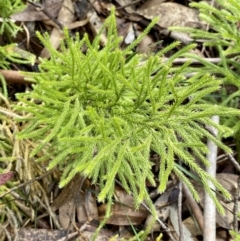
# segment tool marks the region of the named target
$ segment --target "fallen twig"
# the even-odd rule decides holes
[[[9,70],[4,70],[0,69],[0,73],[5,79],[7,83],[12,84],[31,84],[32,82],[26,79],[20,72],[21,71]]]

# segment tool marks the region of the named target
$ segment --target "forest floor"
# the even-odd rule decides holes
[[[34,33],[37,31],[49,33],[52,46],[57,49],[63,39],[62,27],[67,27],[73,35],[78,32],[81,36],[86,32],[92,40],[100,30],[112,7],[116,7],[117,28],[119,35],[123,37],[121,48],[128,46],[144,29],[155,15],[160,17],[159,22],[137,47],[135,51],[148,55],[155,53],[176,40],[185,45],[193,41],[189,34],[167,30],[171,26],[205,28],[209,27],[200,20],[198,10],[190,7],[188,1],[141,0],[143,1],[121,0],[106,1],[102,0],[45,0],[38,3],[27,1],[25,10],[15,14],[11,18],[17,22],[22,29],[12,41],[19,45],[14,51],[23,52],[25,58],[33,60],[33,64],[12,64],[10,70],[0,70],[6,81],[9,99],[0,104],[6,111],[11,116],[10,102],[16,102],[15,93],[28,91],[32,88],[30,82],[21,75],[18,71],[38,71],[38,65],[42,59],[51,57],[48,51],[40,42]],[[0,126],[2,133],[8,133],[12,148],[1,151],[2,157],[18,155],[17,165],[12,158],[9,165],[4,164],[6,172],[0,175],[0,184],[7,186],[0,193],[1,200],[7,202],[13,200],[4,211],[0,208],[1,218],[5,217],[2,230],[0,227],[0,240],[10,240],[18,236],[17,240],[26,241],[91,240],[99,225],[100,221],[103,220],[107,204],[97,203],[95,194],[96,188],[91,185],[91,180],[84,180],[78,175],[63,189],[58,189],[59,171],[47,172],[43,164],[35,163],[33,159],[27,158],[35,143],[16,141],[11,128],[19,129],[19,125],[13,121],[2,121]],[[159,224],[144,206],[135,211],[133,197],[125,193],[123,189],[116,184],[115,192],[118,199],[112,206],[112,215],[101,230],[96,240],[101,241],[105,240],[138,239],[136,233],[148,230],[145,240],[178,240],[180,222],[184,235],[184,241],[203,240],[204,189],[197,182],[193,180],[194,185],[198,190],[201,200],[199,204],[194,202],[185,187],[179,190],[179,183],[172,174],[166,191],[160,195],[153,187],[149,186],[149,192],[156,207],[160,220],[166,225],[167,229]],[[238,186],[238,177],[235,173],[234,165],[229,161],[229,157],[220,151],[217,157],[217,180],[234,196]],[[230,202],[222,202],[226,211],[226,216],[217,215],[216,219],[217,227],[216,232],[217,236],[216,241],[230,240],[229,230],[233,229],[234,211],[234,200]],[[215,53],[205,49],[201,44],[194,50],[199,56],[213,58]],[[235,142],[230,138],[226,143],[235,150]],[[183,193],[182,204],[178,202],[179,193]],[[195,207],[200,211],[197,215],[190,207]],[[157,162],[158,157],[153,155],[150,159]],[[1,45],[4,45],[5,37],[1,36]],[[106,41],[106,36],[102,35],[102,42]],[[179,209],[181,205],[181,217],[179,217]],[[237,156],[235,151],[233,156]]]

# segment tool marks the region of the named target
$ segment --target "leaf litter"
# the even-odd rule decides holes
[[[98,187],[90,185],[90,180],[85,180],[77,175],[62,191],[58,189],[57,183],[59,176],[57,169],[53,174],[45,176],[46,172],[43,165],[35,162],[28,155],[37,143],[17,141],[14,136],[18,129],[23,128],[14,123],[10,114],[1,124],[1,136],[7,136],[11,143],[5,143],[5,149],[1,151],[1,161],[12,155],[13,160],[4,162],[4,168],[5,172],[0,174],[0,185],[6,185],[9,194],[5,196],[1,192],[1,198],[7,198],[12,203],[18,196],[19,200],[15,203],[21,211],[14,218],[12,214],[7,214],[7,210],[1,210],[9,217],[6,229],[0,229],[0,234],[7,237],[18,238],[23,241],[66,240],[66,236],[72,240],[90,240],[96,231],[106,211],[106,205],[97,203],[96,198]],[[21,48],[32,58],[32,54],[42,58],[49,58],[50,56],[47,50],[42,47],[36,38],[34,32],[38,30],[49,32],[52,46],[57,50],[63,37],[62,29],[65,25],[74,32],[88,33],[93,39],[99,31],[112,6],[116,7],[116,14],[119,35],[123,37],[122,47],[126,47],[140,34],[154,16],[159,16],[160,20],[152,33],[147,36],[137,47],[137,51],[145,53],[156,52],[174,40],[180,40],[184,45],[194,41],[187,34],[168,30],[169,26],[180,26],[202,28],[206,27],[205,23],[200,21],[197,10],[173,1],[155,0],[136,1],[126,0],[107,1],[99,0],[46,0],[41,2],[28,2],[26,9],[12,16],[12,20],[22,23],[24,31],[15,40],[18,44],[27,40],[29,44],[21,44]],[[127,240],[134,237],[136,231],[147,230],[151,226],[147,240],[156,240],[163,232],[164,236],[161,240],[169,240],[168,236],[144,206],[135,211],[133,198],[122,190],[117,184],[115,190],[116,195],[112,210],[112,215],[107,221],[106,226],[102,228],[96,240],[119,240],[123,238]],[[173,176],[169,183],[169,187],[161,196],[149,185],[149,190],[152,194],[152,198],[158,211],[158,218],[167,224],[174,236],[179,233],[179,221],[177,217],[176,202],[169,202],[169,197],[174,187],[179,184]],[[183,224],[186,240],[197,240],[201,233],[187,207],[186,200],[183,199]],[[225,188],[234,196],[238,185],[238,176],[231,173],[218,173],[218,179]],[[228,211],[225,217],[217,216],[217,222],[219,226],[226,230],[232,229],[234,218],[233,212],[234,200],[228,203],[222,201]],[[10,96],[14,102],[14,94],[19,90],[14,84],[9,84]],[[160,158],[153,155],[150,157],[157,167]],[[20,82],[20,91],[28,90],[28,85]],[[13,161],[16,157],[17,162],[14,168],[18,175],[13,175]],[[219,233],[218,241],[223,240],[227,234]],[[200,185],[198,191],[201,198],[205,195]],[[106,37],[103,32],[101,38],[102,44],[106,43]],[[18,185],[20,194],[11,188]],[[231,165],[225,161],[225,168],[231,169]],[[4,108],[9,109],[6,101],[2,104]],[[21,66],[17,66],[16,70],[22,70]],[[20,223],[20,226],[13,224]],[[4,112],[0,110],[0,115]]]

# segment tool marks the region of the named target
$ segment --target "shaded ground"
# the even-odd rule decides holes
[[[38,64],[41,58],[50,58],[49,52],[42,45],[35,35],[35,31],[48,32],[53,46],[57,49],[63,37],[61,29],[65,27],[70,28],[73,37],[77,31],[81,36],[87,32],[93,40],[99,31],[112,6],[116,6],[116,15],[119,35],[123,37],[122,49],[131,43],[143,30],[154,16],[159,16],[160,20],[153,30],[139,45],[135,50],[147,55],[159,51],[173,41],[178,40],[184,45],[194,41],[187,34],[174,31],[170,32],[167,28],[171,26],[181,26],[199,28],[209,28],[204,22],[200,21],[197,10],[189,7],[187,1],[170,2],[161,0],[135,1],[126,0],[110,1],[81,0],[77,1],[65,0],[46,0],[40,3],[27,3],[27,9],[11,17],[22,25],[23,30],[13,41],[20,46],[13,51],[25,50],[28,59],[33,59],[34,64],[11,64],[11,71],[0,70],[6,80],[9,95],[9,99],[1,102],[1,112],[9,117],[3,120],[1,124],[1,129],[9,138],[6,149],[1,151],[2,157],[17,157],[17,161],[13,158],[6,159],[12,164],[2,164],[6,171],[4,175],[0,175],[0,184],[4,184],[7,180],[11,180],[11,184],[1,191],[0,196],[3,203],[13,203],[0,211],[6,218],[0,235],[7,238],[19,236],[19,240],[42,240],[90,240],[97,229],[106,212],[106,204],[96,203],[97,187],[91,185],[90,180],[83,180],[80,176],[76,176],[63,190],[59,190],[58,183],[60,174],[56,170],[49,173],[46,172],[44,163],[37,163],[28,155],[35,145],[29,141],[17,141],[13,134],[22,127],[11,119],[17,115],[11,108],[10,103],[16,101],[14,95],[19,92],[29,91],[31,84],[17,71],[38,71]],[[97,240],[116,240],[133,238],[136,232],[145,231],[154,223],[153,218],[144,206],[135,211],[133,197],[125,193],[120,186],[116,185],[116,201],[112,208],[112,215],[98,235]],[[170,240],[169,233],[177,240],[179,223],[177,202],[179,191],[179,184],[173,174],[167,189],[160,197],[154,188],[149,185],[149,191],[158,211],[159,219],[151,228],[145,240]],[[202,228],[203,218],[202,213],[204,193],[202,187],[193,181],[202,198],[200,212],[195,214],[193,209],[200,207],[188,195],[188,191],[183,186],[182,223],[185,236],[185,240],[202,240]],[[234,196],[238,186],[238,177],[232,164],[224,153],[218,152],[218,173],[217,178],[228,191]],[[229,236],[228,231],[233,228],[232,224],[234,219],[234,200],[224,204],[228,213],[224,217],[217,215],[217,241],[226,240]],[[196,51],[201,56],[217,62],[219,56],[215,56],[214,50],[203,48],[200,44]],[[156,165],[156,170],[159,162],[159,156],[152,155],[151,159]],[[102,33],[101,39],[103,46],[107,38]],[[227,140],[234,150],[235,145],[233,140]],[[2,35],[1,44],[8,43]],[[159,225],[160,220],[164,223],[166,227]],[[234,92],[233,88],[229,87],[230,91]],[[175,63],[182,64],[180,60]]]

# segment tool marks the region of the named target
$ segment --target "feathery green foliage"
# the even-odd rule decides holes
[[[220,58],[219,64],[215,64],[203,59],[196,55],[188,53],[184,56],[196,59],[204,66],[200,68],[191,68],[191,72],[200,72],[204,73],[207,72],[218,77],[223,82],[223,87],[217,96],[213,95],[208,96],[207,101],[220,104],[224,106],[230,106],[239,109],[240,103],[240,83],[239,79],[240,69],[239,59],[240,53],[240,36],[239,32],[240,24],[240,2],[237,0],[231,0],[227,1],[221,0],[217,0],[218,8],[211,6],[205,2],[192,3],[191,6],[198,8],[200,12],[200,18],[209,24],[212,31],[211,33],[207,31],[198,29],[173,27],[173,29],[176,29],[189,32],[194,39],[205,39],[204,45],[213,48],[218,51]],[[236,140],[238,153],[240,152],[240,122],[239,117],[233,116],[229,118],[222,118],[221,120],[223,125],[230,127],[234,130],[234,136]],[[224,86],[230,86],[235,90],[229,94],[224,87]],[[240,161],[240,155],[238,155],[238,161]]]
[[[15,37],[18,31],[22,29],[16,25],[13,20],[10,19],[10,16],[13,14],[22,10],[24,6],[23,2],[20,0],[1,0],[0,3],[0,34],[2,34],[4,33],[10,36],[14,36]]]
[[[204,46],[212,46],[218,49],[221,60],[218,65],[214,64],[195,55],[191,54],[186,55],[192,58],[196,58],[206,67],[201,71],[207,71],[212,74],[216,74],[221,77],[224,82],[230,84],[240,87],[240,82],[238,78],[239,72],[234,70],[239,69],[239,65],[238,61],[240,52],[240,43],[239,28],[240,16],[239,12],[240,6],[240,2],[236,0],[225,1],[223,0],[216,0],[219,5],[219,9],[209,5],[205,2],[196,3],[192,3],[191,6],[196,7],[200,10],[200,18],[210,25],[214,32],[210,32],[203,30],[190,28],[174,27],[170,29],[176,29],[190,33],[193,38],[200,39],[205,39]],[[234,68],[230,68],[232,65]]]
[[[231,230],[230,233],[233,237],[234,239],[232,240],[236,241],[240,241],[240,234],[236,231]]]
[[[198,194],[182,172],[175,164],[176,158],[180,159],[198,174],[210,196],[212,192],[207,185],[207,181],[211,180],[226,198],[230,197],[227,191],[201,168],[195,163],[195,155],[205,164],[209,164],[205,157],[207,149],[203,139],[206,137],[212,140],[225,151],[230,152],[229,148],[205,129],[205,125],[215,126],[221,134],[227,136],[231,134],[232,130],[226,127],[212,123],[210,116],[215,115],[225,116],[238,115],[240,111],[215,105],[198,103],[204,96],[219,89],[220,82],[208,74],[197,74],[187,79],[183,74],[187,72],[189,67],[187,63],[177,68],[172,68],[172,61],[196,46],[194,45],[187,46],[172,56],[168,61],[164,61],[161,57],[165,51],[170,50],[177,46],[177,41],[155,55],[150,56],[144,63],[142,54],[133,54],[132,50],[156,22],[156,18],[139,38],[123,51],[118,47],[121,40],[117,35],[114,11],[110,16],[105,22],[102,32],[107,30],[108,41],[105,47],[101,48],[100,33],[91,44],[87,35],[80,39],[78,35],[73,40],[65,29],[65,41],[61,46],[60,52],[52,48],[48,36],[37,35],[50,52],[51,60],[42,60],[40,67],[40,73],[27,74],[35,83],[31,92],[16,95],[23,105],[15,107],[31,114],[26,116],[23,130],[19,133],[18,138],[30,138],[40,145],[30,154],[37,157],[39,151],[43,149],[47,150],[48,155],[38,156],[39,161],[50,161],[48,168],[52,169],[57,165],[63,172],[60,183],[61,187],[65,186],[78,172],[100,185],[99,201],[111,201],[114,191],[114,183],[116,178],[120,181],[125,190],[133,195],[137,206],[145,199],[154,210],[145,184],[147,180],[153,185],[158,184],[158,188],[161,193],[165,190],[169,175],[173,170],[189,186],[198,201]],[[160,169],[157,184],[152,170],[153,163],[149,161],[150,150],[160,155]],[[219,211],[223,214],[223,210],[215,198]]]
[[[0,1],[0,35],[4,35],[6,39],[6,36],[10,38],[12,37],[16,37],[17,33],[17,32],[21,30],[20,26],[19,28],[10,18],[10,14],[11,15],[21,10],[24,6],[21,0],[4,0]],[[0,46],[0,68],[3,69],[8,69],[10,65],[11,62],[18,63],[32,63],[35,59],[31,62],[30,57],[25,56],[21,56],[20,51],[15,48],[17,48],[16,44],[9,44],[4,46]],[[2,86],[0,90],[4,95],[6,97],[8,96],[7,91],[6,85],[4,77],[0,74],[0,82]]]

